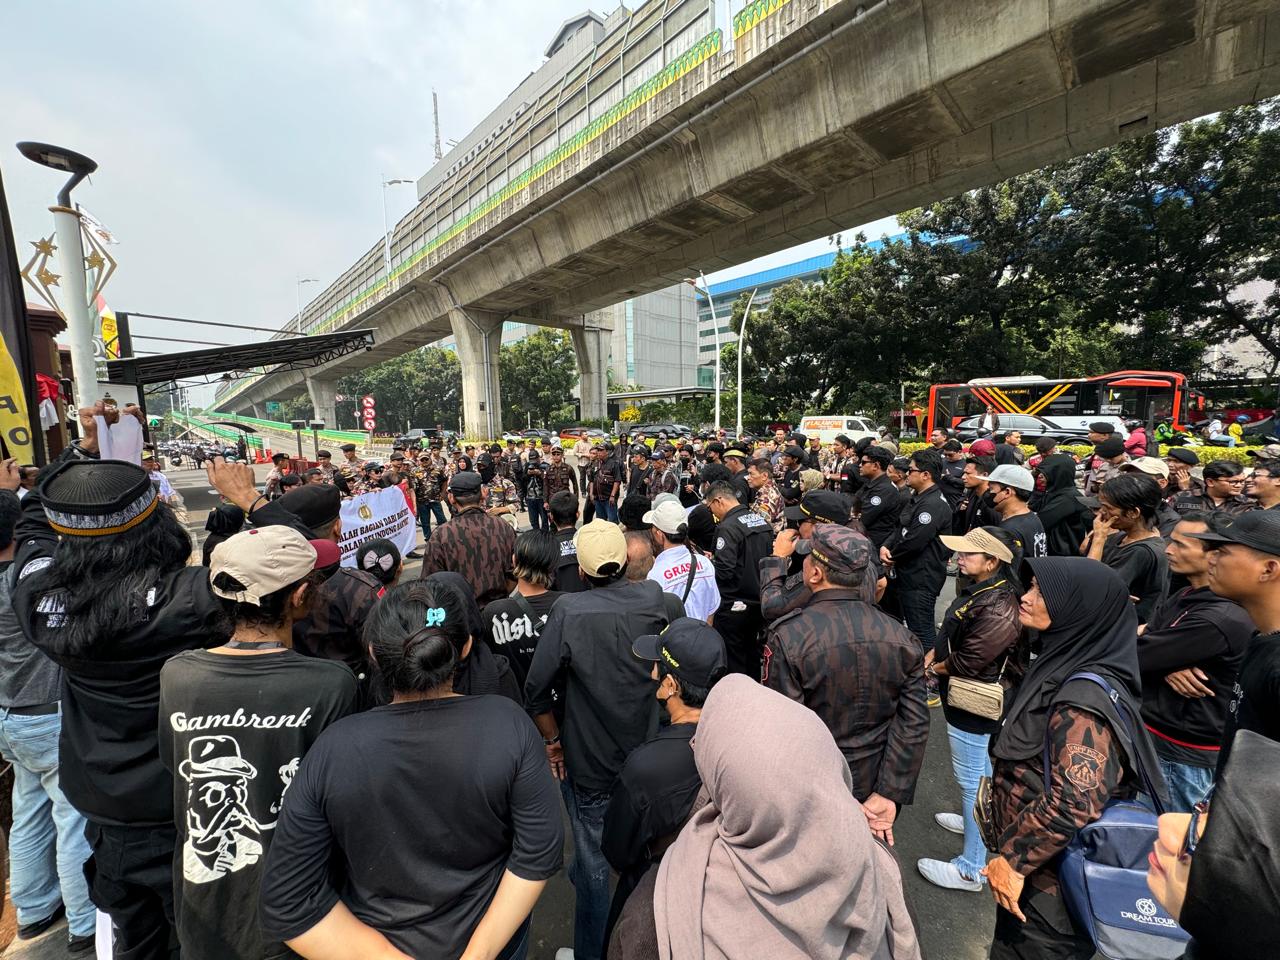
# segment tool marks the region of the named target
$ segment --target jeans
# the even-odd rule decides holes
[[[973,809],[980,777],[992,775],[992,766],[988,750],[990,735],[969,733],[949,724],[947,726],[954,777],[961,790],[964,827],[964,845],[962,854],[951,861],[967,879],[985,881],[979,871],[986,866],[988,855],[973,813]]]
[[[898,598],[902,614],[908,627],[920,642],[925,651],[932,650],[936,643],[935,613],[938,590],[906,589],[899,588]]]
[[[16,907],[19,925],[37,922],[51,915],[61,903],[65,905],[70,933],[76,936],[92,934],[95,926],[95,908],[90,899],[83,868],[91,849],[85,835],[85,819],[71,806],[60,789],[58,751],[61,717],[59,713],[37,716],[15,715],[0,707],[0,756],[13,764],[15,779],[12,800],[14,822],[10,839],[11,895]]]
[[[174,919],[173,861],[177,833],[173,826],[118,826],[90,822],[86,832],[94,853],[85,868],[94,905],[111,916],[114,945],[113,960],[178,960],[180,955]]]
[[[1224,433],[1208,439],[1207,442],[1210,445],[1214,445],[1232,447],[1236,446],[1236,437]]]
[[[443,505],[440,501],[427,501],[419,504],[419,515],[424,537],[429,541],[431,533],[431,519],[434,514],[437,526],[443,525],[446,521]]]
[[[618,512],[616,504],[611,502],[607,499],[594,499],[594,513],[595,519],[607,520],[611,522],[618,522]]]
[[[568,869],[568,876],[575,890],[574,933],[574,960],[603,960],[605,953],[605,934],[610,904],[610,867],[601,850],[604,819],[611,793],[576,787],[567,779],[559,782],[569,816],[573,841],[573,857]]]
[[[550,532],[550,524],[543,499],[534,497],[528,497],[526,503],[530,522],[532,530]]]
[[[1158,757],[1158,762],[1164,777],[1170,802],[1169,812],[1191,813],[1196,803],[1205,797],[1214,781],[1214,769],[1184,764]]]

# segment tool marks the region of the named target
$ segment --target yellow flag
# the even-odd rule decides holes
[[[23,386],[15,363],[6,343],[0,338],[0,435],[3,439],[8,456],[16,458],[23,464],[32,463],[33,452],[27,408]]]
[[[114,312],[107,304],[100,292],[96,299],[96,307],[100,317],[100,333],[106,359],[120,359],[120,347],[117,318]]]

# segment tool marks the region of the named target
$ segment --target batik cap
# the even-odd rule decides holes
[[[38,492],[49,524],[58,533],[65,536],[94,537],[121,533],[141,523],[157,509],[159,489],[153,484],[147,471],[137,464],[113,460],[71,460],[56,466],[42,481]]]

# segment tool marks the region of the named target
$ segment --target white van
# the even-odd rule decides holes
[[[832,443],[837,436],[843,435],[854,441],[864,438],[877,439],[879,435],[873,422],[864,417],[856,416],[833,415],[831,416],[806,416],[800,419],[799,432],[809,438],[818,437],[824,446]]]

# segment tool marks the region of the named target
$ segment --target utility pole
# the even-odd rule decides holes
[[[434,133],[434,156],[436,161],[440,161],[443,157],[441,142],[439,117],[438,108],[438,99],[435,89],[432,90],[433,111]]]

